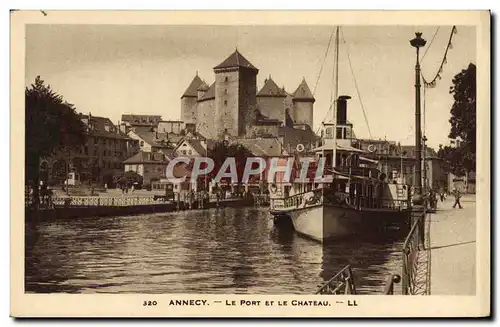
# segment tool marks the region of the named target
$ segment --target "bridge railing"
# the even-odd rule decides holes
[[[320,288],[315,294],[329,295],[350,294],[356,294],[356,288],[354,280],[352,271],[350,265],[347,265],[339,272],[324,284]]]
[[[347,265],[339,272],[330,279],[320,287],[316,294],[327,295],[357,294],[357,292],[353,274],[350,265]],[[400,283],[401,279],[400,275],[396,274],[390,274],[387,278],[383,291],[383,295],[394,295],[394,291],[395,285]]]
[[[416,219],[413,223],[410,231],[404,242],[402,253],[403,257],[402,274],[402,291],[403,295],[409,295],[416,294],[418,257],[419,253],[423,246],[424,230],[424,221],[425,215],[424,213]]]
[[[130,196],[118,197],[109,197],[87,196],[73,196],[71,197],[53,197],[51,200],[55,206],[74,207],[88,207],[111,206],[124,206],[145,205],[158,204],[164,201],[153,196],[140,196],[134,197]]]

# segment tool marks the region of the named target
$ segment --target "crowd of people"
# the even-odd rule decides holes
[[[434,211],[437,207],[438,200],[438,196],[439,194],[439,199],[441,202],[445,202],[444,201],[448,195],[452,195],[454,197],[455,201],[452,208],[456,208],[458,204],[458,206],[459,210],[463,208],[461,203],[460,200],[462,196],[461,192],[458,188],[454,188],[452,192],[447,192],[449,191],[443,188],[438,191],[437,191],[433,189],[429,189],[428,193],[430,208],[434,209]]]

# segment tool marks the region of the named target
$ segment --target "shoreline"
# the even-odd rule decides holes
[[[254,206],[254,201],[251,199],[230,199],[228,200],[220,200],[218,207],[216,202],[212,202],[204,203],[203,207],[198,207],[198,202],[194,202],[191,207],[186,203],[179,203],[174,202],[168,203],[142,204],[123,206],[99,205],[101,206],[73,206],[63,207],[57,206],[51,209],[36,210],[25,208],[25,221],[42,221],[81,218],[94,218],[114,216],[127,216],[151,213],[162,213],[192,210],[202,210],[215,208],[234,207],[245,207]]]

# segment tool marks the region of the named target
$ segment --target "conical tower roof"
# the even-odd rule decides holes
[[[293,96],[293,100],[315,101],[314,97],[304,78],[301,82],[298,87],[292,95]]]
[[[269,76],[269,78],[265,80],[265,84],[257,94],[257,96],[262,97],[286,97],[286,93],[283,89],[279,88],[277,84],[272,80],[271,76]]]
[[[199,86],[203,83],[202,79],[196,73],[196,75],[193,79],[190,84],[181,97],[181,98],[186,97],[197,97],[197,90]]]
[[[226,59],[220,64],[214,67],[214,70],[226,68],[245,68],[250,69],[255,71],[259,70],[254,66],[236,49],[234,53],[233,53]]]

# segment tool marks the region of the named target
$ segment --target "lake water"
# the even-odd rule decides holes
[[[314,294],[320,285],[330,278],[347,264],[351,263],[359,294],[381,294],[387,277],[391,273],[401,273],[401,248],[403,240],[401,236],[391,238],[346,240],[325,246],[297,235],[291,230],[275,228],[267,210],[262,208],[223,208],[137,216],[94,218],[44,222],[29,225],[26,244],[26,292],[46,293],[55,292],[80,293],[183,293]],[[394,291],[400,294],[400,283]]]

